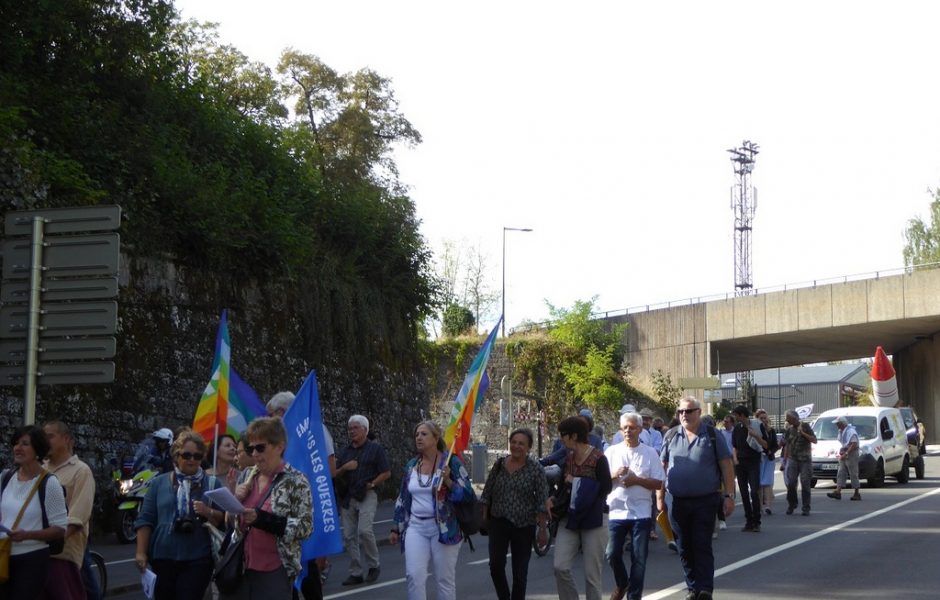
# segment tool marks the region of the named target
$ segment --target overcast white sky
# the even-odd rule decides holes
[[[444,239],[465,239],[490,254],[493,289],[500,290],[502,227],[530,227],[536,231],[506,235],[506,311],[508,325],[547,317],[544,299],[562,307],[598,294],[598,308],[608,310],[733,290],[733,218],[728,195],[735,178],[727,150],[748,138],[761,146],[752,180],[759,193],[753,236],[754,284],[758,287],[901,267],[904,228],[910,217],[927,215],[930,189],[940,186],[940,80],[936,74],[940,2],[489,2],[458,3],[409,1],[177,0],[184,17],[219,22],[223,41],[272,66],[287,45],[315,55],[344,73],[368,66],[391,79],[403,112],[425,137],[422,146],[397,153],[402,181],[410,186],[425,237],[436,250]]]

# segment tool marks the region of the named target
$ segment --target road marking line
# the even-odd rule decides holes
[[[125,560],[120,560],[103,563],[107,566],[115,565],[120,564],[132,562],[133,562],[137,559],[123,559]]]
[[[406,578],[400,578],[398,579],[390,580],[385,582],[362,587],[357,587],[351,590],[330,595],[323,598],[327,600],[335,598],[340,598],[386,587],[406,582]]]
[[[940,488],[936,488],[924,493],[876,511],[827,528],[764,551],[721,568],[715,571],[715,578],[742,568],[791,548],[870,519],[884,514],[935,494],[940,493]],[[683,592],[687,590],[685,582],[680,583],[648,595],[644,595],[645,600],[658,600],[679,592]]]
[[[327,600],[334,598],[339,598],[352,595],[363,592],[377,589],[400,583],[406,582],[406,578],[402,578],[364,587],[358,587],[352,590],[323,597]],[[489,558],[465,563],[467,565],[477,565],[489,563]],[[507,558],[511,558],[511,553],[507,553]]]

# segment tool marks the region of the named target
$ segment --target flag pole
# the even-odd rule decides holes
[[[446,459],[442,465],[449,465],[450,458],[453,455],[457,440],[460,436],[460,434],[463,424],[462,422],[459,422],[457,426],[458,430],[458,435],[456,435],[449,449]],[[443,484],[443,476],[438,482],[438,486],[434,493],[439,493],[440,489]],[[443,466],[439,468],[442,472],[444,467]]]
[[[213,455],[213,474],[217,474],[218,443],[219,437],[218,431],[219,431],[218,417],[214,427]]]

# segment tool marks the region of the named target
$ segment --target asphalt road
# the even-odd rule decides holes
[[[935,558],[940,554],[940,448],[934,447],[926,462],[927,477],[902,486],[889,477],[885,487],[877,489],[862,488],[862,502],[831,500],[824,495],[834,484],[820,481],[813,493],[813,509],[810,517],[784,515],[785,493],[778,473],[774,515],[764,517],[760,534],[741,532],[743,514],[740,503],[729,520],[729,528],[714,542],[717,565],[715,598],[776,600],[801,598],[854,600],[872,598],[934,599],[940,597],[940,569]],[[382,573],[376,584],[346,588],[339,583],[347,576],[345,556],[332,557],[333,570],[324,588],[325,598],[375,599],[406,599],[403,558],[398,549],[384,544],[380,549]],[[660,541],[651,544],[647,567],[644,599],[684,598],[685,590],[678,558]],[[461,551],[457,576],[458,598],[496,599],[489,576],[486,539],[475,536],[476,552],[471,552],[465,544]],[[144,597],[139,591],[128,589],[140,580],[132,563],[132,547],[95,544],[107,560],[111,587],[120,587],[125,592],[110,597],[133,599]],[[542,559],[532,554],[527,597],[537,600],[556,598],[551,554]],[[380,537],[386,537],[391,504],[382,504],[375,529]],[[606,598],[614,583],[609,569],[604,567],[604,592]],[[575,575],[583,594],[583,574],[577,569]]]

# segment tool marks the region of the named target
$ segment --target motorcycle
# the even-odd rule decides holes
[[[117,538],[120,543],[132,543],[136,541],[137,534],[134,525],[152,480],[160,472],[152,468],[147,467],[135,472],[134,463],[126,463],[118,470],[116,461],[112,461],[112,477],[115,487],[116,520],[115,529]]]

